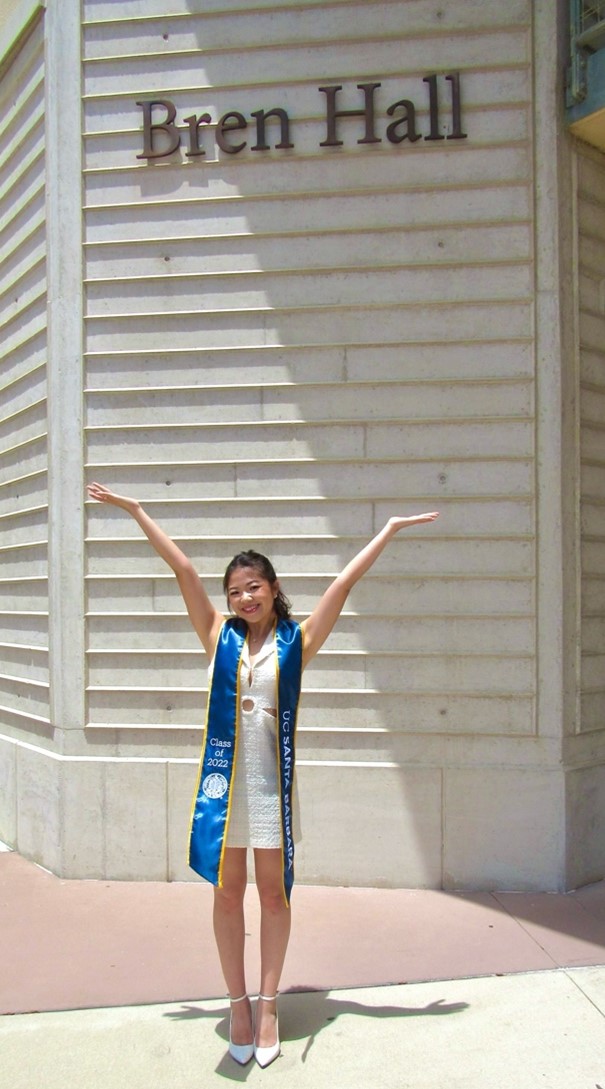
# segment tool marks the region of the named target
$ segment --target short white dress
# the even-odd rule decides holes
[[[240,719],[235,774],[231,790],[230,818],[227,834],[227,847],[282,848],[280,801],[277,767],[277,679],[274,634],[271,630],[251,666],[247,640],[243,649],[240,667]],[[300,841],[300,823],[296,784],[294,779],[292,797],[294,842]]]

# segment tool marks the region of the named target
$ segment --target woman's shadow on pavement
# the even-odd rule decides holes
[[[338,997],[338,993],[309,990],[301,987],[280,993],[279,1006],[280,1033],[282,1041],[307,1039],[301,1058],[304,1063],[319,1033],[328,1028],[342,1015],[350,1015],[373,1018],[401,1018],[450,1015],[463,1012],[470,1007],[466,1002],[447,1003],[444,999],[438,999],[424,1006],[374,1005]],[[220,1017],[222,1010],[206,1010],[199,1006],[187,1005],[163,1015],[175,1020]],[[246,1081],[248,1067],[238,1068],[226,1054],[216,1072],[237,1081]],[[217,1034],[227,1042],[229,1037],[228,1008],[216,1028]]]

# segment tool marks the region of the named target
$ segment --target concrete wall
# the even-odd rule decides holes
[[[605,662],[605,156],[578,142],[574,150],[574,180],[576,215],[578,285],[578,391],[580,446],[579,454],[580,574],[581,578],[579,714],[566,746],[567,761],[570,769],[567,782],[569,883],[599,879],[605,868],[605,687],[603,667]]]
[[[553,152],[560,124],[556,14],[546,2],[420,4],[268,3],[248,14],[239,4],[148,3],[117,12],[115,3],[91,0],[83,8],[83,194],[79,168],[79,26],[58,5],[49,24],[50,78],[57,80],[66,56],[73,76],[50,139],[52,154],[71,156],[50,206],[57,261],[51,271],[52,335],[51,490],[54,510],[51,586],[52,745],[25,745],[8,725],[1,758],[12,771],[12,797],[30,799],[17,828],[20,848],[45,859],[50,850],[38,816],[47,806],[58,822],[53,866],[66,875],[186,878],[186,835],[205,701],[205,664],[172,581],[131,522],[117,512],[91,504],[83,527],[81,429],[84,425],[86,475],[136,495],[196,560],[218,605],[224,564],[242,544],[270,553],[299,615],[304,616],[337,570],[392,512],[440,508],[437,525],[399,536],[352,596],[338,628],[307,673],[299,736],[299,769],[304,837],[297,874],[304,881],[456,887],[562,888],[566,881],[565,780],[561,757],[565,718],[565,609],[561,529],[563,440],[558,162]],[[176,102],[179,120],[208,110],[212,120],[199,131],[205,155],[188,159],[185,147],[154,164],[142,159],[141,101],[159,94]],[[237,156],[216,147],[216,120],[227,111],[252,112],[277,106],[290,114],[292,149],[253,151],[254,130]],[[359,109],[367,82],[376,82],[376,143],[359,144],[365,128],[359,116],[339,119],[342,146],[326,148],[325,85],[341,84],[340,107]],[[390,103],[414,102],[418,140],[392,144],[385,137]],[[464,140],[453,130],[446,73],[460,72]],[[437,133],[430,119],[428,75],[435,72],[440,105]]]
[[[45,70],[43,26],[41,20],[18,49],[4,63],[0,85],[0,318],[2,353],[0,384],[0,680],[0,712],[3,732],[23,740],[50,737],[48,634],[47,363],[44,83]],[[13,843],[18,833],[16,770],[13,747],[2,747],[0,758],[0,807],[3,835]]]

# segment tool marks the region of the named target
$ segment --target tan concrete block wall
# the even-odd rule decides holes
[[[437,19],[431,3],[268,2],[252,12],[225,0],[196,13],[175,0],[130,7],[127,20],[110,0],[83,3],[83,214],[75,166],[69,198],[69,268],[77,267],[83,223],[84,422],[86,475],[135,494],[193,557],[218,605],[224,563],[243,544],[271,554],[298,615],[305,616],[335,573],[394,510],[442,509],[440,522],[397,539],[353,595],[333,637],[308,671],[299,728],[300,774],[305,840],[299,852],[298,878],[342,882],[515,887],[515,869],[522,887],[561,887],[564,849],[561,822],[535,875],[515,847],[494,867],[491,848],[521,796],[523,821],[535,820],[532,804],[556,812],[562,723],[558,691],[560,600],[554,592],[560,524],[557,259],[549,232],[559,216],[552,154],[558,115],[553,92],[556,15],[542,2],[444,4]],[[73,524],[73,552],[62,573],[55,548],[54,730],[61,758],[62,866],[92,874],[94,854],[106,876],[185,876],[186,832],[203,722],[206,679],[202,655],[171,581],[132,523],[118,512],[90,504],[82,537],[73,463],[61,475],[61,443],[54,461],[65,548]],[[153,166],[138,158],[142,145],[140,100],[159,91],[177,103],[179,122],[192,113],[283,107],[290,113],[295,149],[252,152],[253,130],[237,157],[217,150],[213,123],[200,133],[206,155],[188,161],[183,149]],[[377,144],[362,146],[360,118],[339,121],[342,148],[320,148],[326,133],[324,84],[340,83],[342,108],[359,107],[361,82],[376,81]],[[389,103],[413,99],[422,140],[394,146],[384,139]],[[78,389],[57,369],[55,390],[71,394],[64,450],[79,459]],[[460,71],[465,140],[452,139],[445,73]],[[429,141],[428,74],[439,72],[441,141]],[[469,833],[471,814],[490,808],[484,770],[494,777],[495,802],[482,845]],[[71,98],[53,154],[78,113]],[[71,22],[64,32],[72,60],[79,39]],[[87,615],[78,614],[84,564]],[[359,849],[352,851],[346,836],[359,829]],[[35,602],[35,587],[22,588],[22,601]],[[70,574],[64,613],[59,587]],[[75,304],[72,334],[82,327]],[[76,814],[88,815],[79,837]]]
[[[578,640],[580,660],[578,714],[566,747],[567,768],[567,848],[569,883],[571,887],[600,879],[605,871],[605,813],[603,793],[605,782],[605,488],[605,156],[578,141],[574,147],[574,193],[576,205],[578,309],[578,409],[580,440],[579,461],[579,543],[581,590]]]
[[[12,740],[11,746],[16,747],[17,842],[22,853],[55,873],[62,873],[62,840],[64,817],[62,802],[62,776],[64,768],[61,761],[43,749],[33,745]]]
[[[602,880],[605,869],[604,851],[605,831],[605,765],[595,760],[593,766],[578,767],[567,774],[566,789],[568,836],[568,886],[572,888]]]
[[[524,769],[505,767],[448,769],[445,778],[445,807],[447,815],[444,836],[444,888],[542,889],[556,891],[560,888],[560,850],[565,831],[564,778],[561,769]]]
[[[441,508],[441,523],[397,540],[350,600],[338,629],[307,675],[298,738],[309,833],[298,862],[303,878],[430,883],[440,881],[441,788],[421,807],[418,783],[441,782],[443,751],[425,749],[424,768],[404,767],[424,737],[480,737],[534,735],[534,516],[531,183],[529,5],[519,0],[511,5],[446,5],[436,24],[429,5],[386,4],[380,12],[365,4],[270,5],[253,15],[226,5],[197,14],[155,3],[129,24],[115,19],[112,6],[85,5],[85,223],[87,423],[88,472],[136,494],[194,557],[219,605],[221,570],[241,542],[271,554],[298,614],[303,616],[349,556],[397,509]],[[128,522],[110,510],[90,508],[88,535],[88,723],[99,753],[195,756],[206,691],[203,663],[174,586]],[[182,152],[152,166],[135,158],[141,147],[139,99],[160,86],[184,115],[282,105],[290,113],[294,151],[231,156],[217,151],[212,124],[203,130],[205,157],[188,163]],[[385,107],[403,96],[419,103],[418,128],[428,135],[428,101],[422,75],[460,69],[468,140],[390,146],[384,139]],[[361,147],[358,119],[341,121],[343,148],[323,150],[325,102],[318,85],[342,82],[341,106],[355,108],[367,73],[378,72],[381,145]],[[323,865],[318,852],[326,833],[316,791],[332,797],[345,829],[354,811],[372,832],[357,861],[340,849],[337,829]],[[393,810],[380,871],[373,874],[370,842],[381,819],[375,800],[383,795]],[[427,855],[423,863],[415,853],[415,836],[425,823]],[[403,777],[411,783],[410,805],[395,784]],[[171,812],[189,805],[183,785]],[[374,787],[361,788],[366,770]]]
[[[4,59],[0,84],[0,323],[2,346],[0,382],[0,732],[19,737],[49,736],[48,600],[47,540],[48,504],[46,460],[47,412],[47,353],[45,187],[45,68],[43,23],[41,18],[26,40]],[[10,42],[0,33],[0,49],[12,46],[20,11],[27,22],[36,4],[20,4],[2,12],[4,29],[10,29]],[[15,827],[14,815],[7,813],[6,832],[10,839]]]
[[[581,535],[582,585],[582,708],[580,729],[587,732],[605,731],[605,683],[603,669],[605,662],[605,290],[605,156],[585,149],[579,143],[576,154],[579,312],[579,362],[581,437]],[[605,733],[603,741],[605,757]]]

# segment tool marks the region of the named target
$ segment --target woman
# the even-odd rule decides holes
[[[331,632],[355,583],[368,571],[393,536],[402,528],[435,520],[439,512],[391,518],[381,531],[349,562],[324,593],[309,617],[300,625],[290,619],[289,605],[269,560],[255,551],[242,552],[230,562],[223,581],[231,616],[228,620],[213,606],[191,561],[146,513],[137,500],[116,494],[97,482],[88,487],[90,498],[120,507],[135,519],[159,555],[173,569],[193,626],[212,664],[204,747],[192,818],[190,864],[214,884],[213,924],[220,959],[231,1002],[229,1052],[242,1065],[255,1057],[260,1066],[267,1066],[280,1052],[276,1004],[278,987],[290,933],[290,908],[296,816],[296,801],[293,778],[295,724],[301,673]],[[243,902],[247,877],[247,847],[253,847],[255,875],[261,906],[261,976],[255,1023],[245,984]]]

